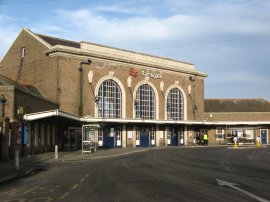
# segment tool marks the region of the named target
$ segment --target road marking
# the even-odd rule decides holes
[[[69,195],[68,191],[67,193],[66,193],[59,198],[61,200],[65,198],[65,197]]]
[[[77,187],[80,185],[76,184],[71,188],[73,190],[77,188]]]
[[[217,184],[221,186],[228,186],[249,196],[261,202],[270,202],[270,201],[261,197],[257,196],[242,189],[235,186],[240,185],[238,184],[229,182],[217,179],[216,180]]]
[[[85,181],[85,178],[83,178],[79,181],[81,182]]]
[[[53,198],[49,197],[37,197],[39,198],[34,198],[28,201],[31,202],[40,201],[44,201],[48,202],[53,201]]]

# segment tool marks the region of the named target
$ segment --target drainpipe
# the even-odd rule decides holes
[[[79,72],[80,70],[80,97],[79,112],[79,116],[82,116],[83,114],[83,70],[82,65],[85,64],[89,65],[91,62],[91,60],[89,59],[85,61],[82,61],[80,64]]]

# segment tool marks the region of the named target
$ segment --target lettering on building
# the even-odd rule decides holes
[[[151,78],[156,79],[161,79],[162,77],[163,76],[159,73],[155,73],[149,72],[142,70],[141,73],[142,76]]]

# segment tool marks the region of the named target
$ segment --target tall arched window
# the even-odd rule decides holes
[[[170,120],[183,120],[183,114],[184,110],[183,101],[183,96],[179,89],[178,88],[174,88],[170,90],[169,94],[168,94],[166,107],[167,111],[167,119]]]
[[[136,100],[134,101],[134,105],[136,114],[136,118],[149,119],[155,119],[155,103],[156,103],[155,99],[155,95],[153,89],[147,84],[142,84],[138,89],[136,93]]]
[[[121,118],[122,106],[122,94],[119,86],[116,82],[111,79],[103,82],[102,83],[99,88],[98,93],[97,103],[98,105],[98,117],[105,118]]]

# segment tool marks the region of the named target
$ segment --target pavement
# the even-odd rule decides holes
[[[34,155],[22,157],[19,158],[19,168],[17,171],[15,168],[15,161],[16,160],[12,159],[6,162],[0,161],[0,186],[4,185],[17,180],[28,176],[37,172],[42,171],[49,169],[49,165],[56,163],[78,161],[87,161],[95,159],[109,158],[126,155],[133,153],[142,152],[148,151],[152,149],[173,148],[175,147],[150,147],[148,148],[139,147],[135,148],[126,148],[104,149],[100,149],[90,154],[82,154],[81,150],[65,152],[58,152],[58,159],[55,158],[55,153],[51,152]],[[252,146],[238,146],[238,149],[249,148],[256,148],[254,145]],[[181,148],[193,147],[191,148],[206,147],[204,146],[186,146]],[[226,146],[228,149],[232,148],[236,149],[231,145]]]

